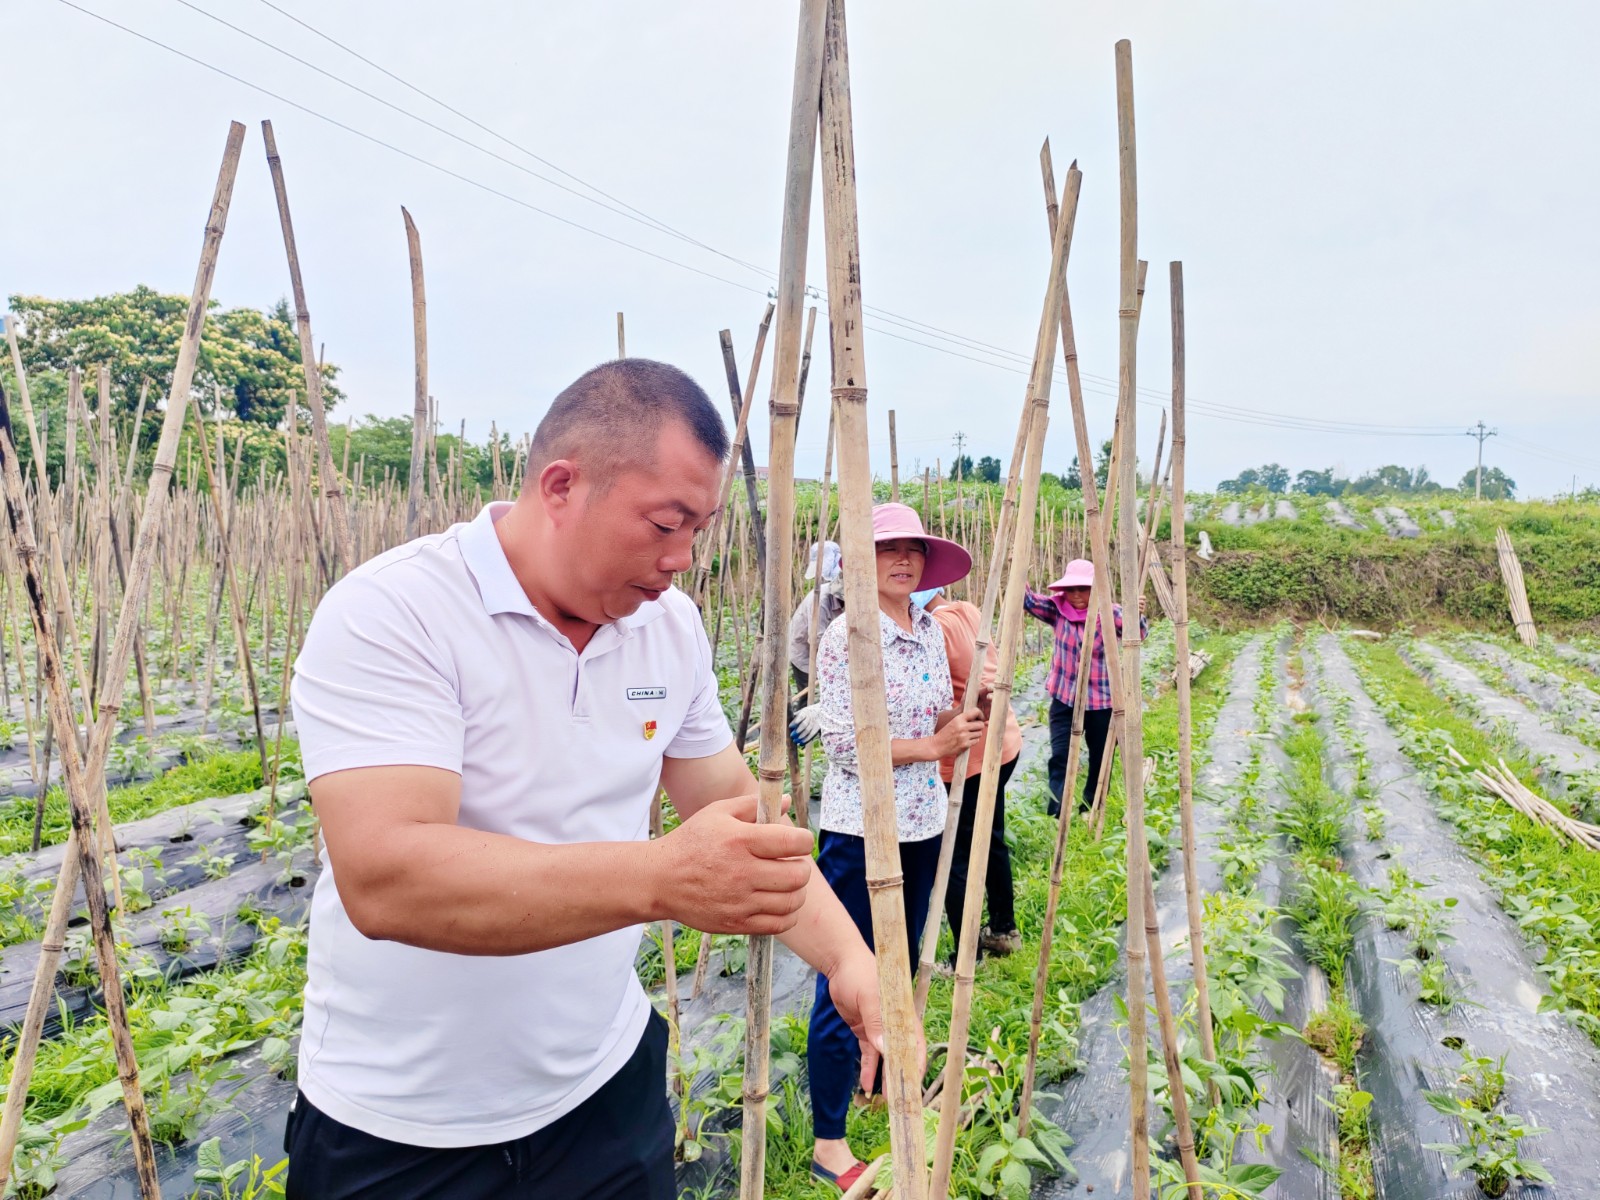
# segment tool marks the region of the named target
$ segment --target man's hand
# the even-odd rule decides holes
[[[838,1011],[858,1038],[861,1049],[860,1087],[869,1095],[873,1092],[879,1065],[885,1052],[884,1029],[881,1011],[876,959],[864,947],[862,952],[847,959],[828,976],[830,994]],[[915,1075],[920,1078],[926,1067],[926,1051],[919,1032]]]
[[[756,824],[757,797],[745,796],[709,803],[667,835],[650,843],[655,869],[656,906],[665,917],[708,933],[777,935],[794,927],[813,873],[811,834],[785,823]]]
[[[950,718],[931,739],[938,759],[952,758],[973,746],[982,735],[986,720],[980,710],[961,711]]]

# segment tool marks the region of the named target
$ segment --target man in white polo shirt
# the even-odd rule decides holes
[[[591,370],[558,396],[536,432],[520,498],[369,560],[330,590],[316,612],[296,666],[292,698],[311,795],[326,838],[326,865],[313,898],[298,1099],[286,1135],[290,1200],[551,1197],[673,1198],[673,1134],[665,1087],[665,1030],[633,972],[642,923],[666,919],[711,932],[774,934],[829,978],[835,1001],[863,1039],[863,1079],[871,1081],[881,1041],[875,962],[810,858],[811,835],[788,824],[756,825],[755,784],[724,719],[701,617],[671,579],[690,565],[693,539],[717,508],[727,437],[713,404],[684,372],[649,360],[620,360]],[[649,815],[661,787],[684,820],[663,839],[648,840]]]

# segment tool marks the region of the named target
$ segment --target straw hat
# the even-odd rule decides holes
[[[1095,579],[1094,563],[1085,559],[1077,559],[1069,562],[1064,575],[1056,581],[1050,584],[1048,590],[1055,591],[1079,587],[1092,587]]]
[[[971,571],[972,561],[970,554],[956,543],[943,538],[927,535],[918,512],[905,504],[887,503],[873,507],[873,531],[875,543],[903,539],[921,540],[927,548],[925,565],[918,587],[922,590],[945,586],[966,576]]]

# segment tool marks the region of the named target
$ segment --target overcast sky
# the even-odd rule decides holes
[[[1593,284],[1600,244],[1600,91],[1593,68],[1600,12],[1592,3],[1111,3],[855,3],[850,26],[863,269],[874,464],[887,474],[886,409],[896,409],[902,473],[951,459],[958,430],[974,455],[1007,455],[1013,439],[1049,261],[1036,152],[1049,135],[1059,174],[1078,157],[1085,181],[1069,277],[1094,435],[1109,436],[1116,368],[1117,200],[1113,42],[1132,38],[1136,78],[1141,256],[1152,262],[1140,347],[1140,457],[1148,458],[1169,376],[1167,262],[1185,262],[1191,404],[1190,485],[1201,488],[1268,459],[1293,469],[1423,464],[1449,484],[1474,462],[1473,421],[1499,429],[1484,453],[1534,496],[1600,482],[1600,293]],[[7,88],[0,292],[79,298],[144,285],[186,293],[230,118],[250,126],[213,294],[224,305],[268,306],[289,289],[258,121],[272,118],[285,167],[316,337],[344,370],[345,414],[410,412],[413,351],[402,203],[421,227],[429,296],[431,385],[447,428],[529,430],[563,384],[615,351],[615,312],[626,312],[629,351],[681,364],[726,404],[717,331],[730,327],[744,373],[776,260],[796,20],[793,3],[621,1],[566,5],[398,0],[72,0],[278,95],[276,100],[53,0],[4,0]],[[453,133],[457,141],[207,18],[207,11]],[[799,470],[820,470],[827,406],[808,403],[800,433]],[[1045,469],[1065,470],[1074,450],[1064,385],[1046,446]],[[699,246],[550,186],[532,172],[674,228]],[[812,401],[827,387],[826,314],[819,315]],[[824,284],[820,200],[813,220],[812,282]],[[765,377],[752,429],[765,447]],[[394,74],[392,79],[316,35],[321,32]],[[509,142],[430,102],[412,84]]]

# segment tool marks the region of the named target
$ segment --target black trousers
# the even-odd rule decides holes
[[[1009,850],[1005,838],[1005,788],[1018,760],[1014,759],[1001,765],[985,877],[989,929],[996,933],[1007,933],[1016,929],[1013,882]],[[971,855],[975,815],[981,775],[973,775],[965,782],[945,900],[945,908],[953,938],[959,938]]]
[[[1051,752],[1048,769],[1050,796],[1049,812],[1051,816],[1059,816],[1069,753],[1073,715],[1072,707],[1052,697],[1049,713]],[[1091,807],[1110,728],[1111,709],[1087,709],[1084,715],[1084,753],[1080,757],[1079,778],[1084,782],[1080,811],[1086,811]]]
[[[621,1070],[588,1100],[550,1125],[524,1137],[495,1145],[445,1149],[416,1147],[377,1137],[346,1126],[316,1109],[303,1094],[298,1095],[286,1128],[284,1147],[290,1157],[285,1200],[575,1200],[675,1200],[674,1127],[666,1090],[667,1022],[653,1011],[638,1048]]]

